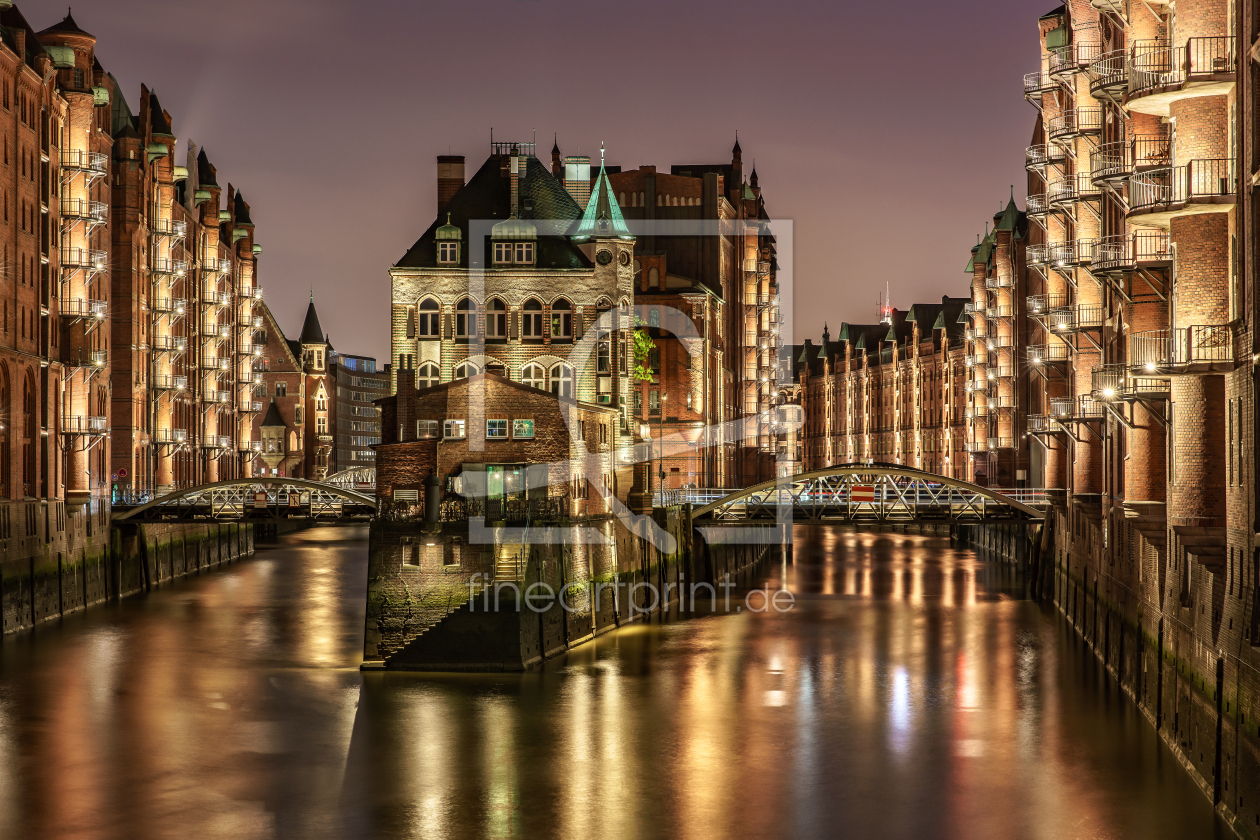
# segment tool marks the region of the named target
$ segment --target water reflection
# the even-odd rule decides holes
[[[788,587],[799,597],[794,612],[735,615],[625,628],[525,676],[360,674],[366,545],[351,530],[312,529],[233,568],[2,642],[0,661],[0,836],[121,838],[520,837],[815,837],[910,838],[1210,837],[1218,830],[1209,804],[1161,749],[1149,728],[1066,637],[1057,621],[1023,598],[1023,584],[1010,570],[931,537],[801,528],[792,564],[772,564],[767,585]]]

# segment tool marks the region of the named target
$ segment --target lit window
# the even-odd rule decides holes
[[[449,419],[445,421],[444,430],[444,438],[449,439],[464,439],[466,435],[465,419]]]
[[[417,420],[417,439],[434,439],[438,437],[439,422],[436,420]]]
[[[508,419],[488,419],[486,422],[486,435],[487,439],[507,439],[508,435]]]
[[[444,241],[439,243],[439,262],[442,264],[456,264],[459,260],[459,242]]]
[[[316,422],[316,430],[318,435],[327,435],[327,418],[319,417]]]
[[[561,299],[552,304],[552,339],[568,339],[572,337],[572,319],[571,304],[566,300]]]
[[[416,388],[430,388],[440,383],[440,377],[438,367],[431,363],[426,363],[420,367],[417,373],[416,384]]]
[[[551,384],[551,393],[557,397],[573,398],[573,382],[572,369],[566,364],[560,363],[552,366],[550,370]]]
[[[512,435],[514,439],[534,439],[534,419],[514,419],[512,423]]]
[[[279,397],[283,397],[287,396],[287,382],[275,382],[275,396]]]
[[[525,367],[522,374],[522,383],[530,387],[540,389],[544,389],[544,372],[542,367],[536,364],[530,364]]]
[[[610,373],[610,346],[608,341],[602,341],[598,343],[597,352],[597,373]]]

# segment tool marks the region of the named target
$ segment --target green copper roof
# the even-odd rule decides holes
[[[452,240],[457,241],[462,240],[462,230],[457,226],[452,224],[450,219],[451,215],[448,211],[446,224],[437,228],[435,235],[435,240]]]
[[[937,318],[932,328],[934,331],[940,329],[945,329],[945,325],[944,310],[942,309]]]
[[[1016,230],[1018,224],[1020,212],[1016,206],[1012,196],[997,223],[996,230]]]
[[[626,225],[617,202],[613,197],[612,188],[602,162],[600,170],[588,204],[580,222],[572,235],[574,239],[607,238],[616,237],[626,239],[633,239]]]

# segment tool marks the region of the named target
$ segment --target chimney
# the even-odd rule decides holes
[[[465,180],[465,158],[461,155],[438,155],[437,160],[437,199],[439,215],[445,212],[452,198],[458,190],[464,186]]]
[[[511,147],[510,166],[510,196],[511,208],[510,217],[519,218],[519,187],[520,179],[523,174],[525,160],[519,153],[518,146],[514,145]]]

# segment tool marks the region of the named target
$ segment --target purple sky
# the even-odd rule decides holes
[[[98,57],[123,86],[134,109],[142,81],[157,91],[182,143],[189,137],[205,147],[221,177],[244,191],[264,247],[259,271],[269,304],[287,333],[297,335],[311,287],[324,325],[339,351],[388,357],[388,270],[435,216],[435,155],[466,154],[471,175],[487,155],[491,127],[499,139],[528,139],[535,128],[546,151],[556,131],[563,153],[596,155],[603,139],[609,163],[627,166],[726,161],[737,128],[747,163],[754,157],[770,215],[795,220],[796,341],[820,333],[823,321],[870,321],[886,282],[895,307],[965,292],[968,250],[1013,183],[1022,202],[1023,156],[1036,112],[1021,97],[1021,75],[1037,66],[1036,18],[1056,4],[980,0],[923,3],[815,2],[540,0],[216,0],[98,0],[75,10],[76,21],[98,37]],[[37,29],[50,25],[65,14],[62,5],[28,0],[19,5]]]

